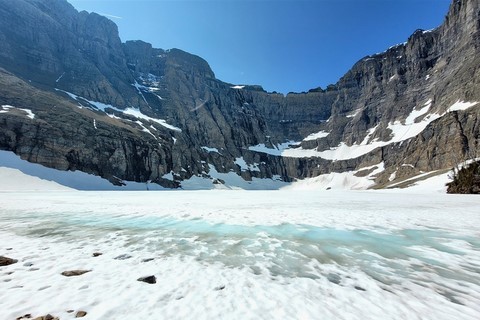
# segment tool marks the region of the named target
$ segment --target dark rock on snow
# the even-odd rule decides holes
[[[78,311],[75,316],[75,318],[79,318],[83,317],[87,315],[87,312],[83,311]]]
[[[120,255],[114,258],[116,260],[126,260],[132,258],[132,256],[128,254],[124,254]]]
[[[156,282],[156,277],[154,275],[150,275],[152,276],[141,277],[137,279],[137,281],[149,283],[147,284],[155,284]]]
[[[0,256],[0,266],[5,266],[19,262],[18,261],[18,260],[2,256]]]
[[[33,318],[32,315],[30,314],[24,314],[26,315],[16,318],[16,320],[23,320],[27,319],[40,320],[59,320],[59,318],[57,317],[51,316],[53,315],[48,314],[44,316],[41,316]]]
[[[46,314],[48,315],[38,317],[33,320],[59,320],[59,317],[55,317],[49,314]]]

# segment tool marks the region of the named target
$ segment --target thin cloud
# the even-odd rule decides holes
[[[98,14],[109,18],[118,19],[123,19],[123,17],[113,15],[104,13],[100,13],[100,11]]]

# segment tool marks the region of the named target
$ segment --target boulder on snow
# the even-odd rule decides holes
[[[5,266],[16,263],[17,261],[18,263],[18,260],[2,256],[0,256],[0,266]]]
[[[61,273],[64,276],[69,277],[74,276],[78,276],[82,275],[91,271],[92,270],[73,270],[69,271],[65,271]]]
[[[137,281],[145,282],[146,283],[151,284],[155,284],[156,282],[156,277],[153,275],[149,276],[143,277],[137,279]]]

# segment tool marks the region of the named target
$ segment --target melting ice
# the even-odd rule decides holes
[[[164,307],[158,307],[175,319],[177,300],[195,299],[192,292],[209,301],[218,301],[218,296],[212,297],[213,292],[224,291],[231,307],[214,306],[223,312],[230,311],[232,316],[226,318],[296,318],[296,312],[303,309],[305,318],[315,318],[315,305],[331,318],[381,318],[381,314],[390,313],[392,318],[428,318],[431,312],[439,319],[456,318],[475,319],[480,313],[480,242],[477,232],[459,232],[447,224],[442,228],[437,222],[429,225],[422,215],[415,223],[393,228],[383,222],[379,212],[376,225],[354,227],[329,223],[312,224],[310,219],[286,221],[281,219],[275,223],[241,223],[233,219],[211,219],[208,212],[190,205],[192,211],[199,210],[206,214],[192,215],[184,212],[180,207],[175,214],[170,214],[170,205],[160,206],[157,210],[166,213],[161,215],[143,210],[140,204],[135,212],[117,211],[122,203],[117,203],[110,208],[69,208],[66,203],[52,208],[45,202],[43,209],[29,210],[8,208],[1,213],[0,234],[13,233],[22,239],[39,240],[51,250],[66,248],[90,252],[99,249],[106,253],[112,251],[109,261],[111,270],[127,266],[140,271],[150,262],[149,269],[161,276],[160,269],[170,265],[164,286],[175,284],[180,280],[170,277],[178,269],[182,270],[182,283],[157,299],[167,301]],[[237,296],[253,283],[262,284],[262,288],[250,293],[255,301],[283,301],[279,316],[271,308],[240,306],[235,303],[245,299],[251,304],[250,298]],[[198,301],[186,315],[205,313],[214,318],[216,313]],[[359,310],[337,310],[340,303],[350,303]],[[131,256],[130,260],[121,262],[114,259],[119,254]],[[195,284],[200,282],[211,287],[207,294]],[[292,294],[302,297],[302,303],[294,300]],[[260,214],[257,207],[250,215]],[[212,276],[206,270],[217,270]],[[216,274],[223,279],[218,284]],[[275,216],[274,207],[269,214]],[[104,313],[99,319],[108,318]],[[306,310],[304,303],[311,304]],[[432,209],[426,205],[422,210]],[[372,311],[373,306],[379,310]]]

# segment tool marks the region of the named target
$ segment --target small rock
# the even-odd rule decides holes
[[[329,273],[328,275],[327,273],[327,279],[332,283],[339,285],[341,282],[341,277],[337,274],[333,273]]]
[[[10,251],[14,248],[6,248],[6,250]]]
[[[156,277],[153,275],[149,276],[143,277],[137,279],[137,281],[145,282],[151,284],[155,284],[156,282]]]
[[[103,253],[98,252],[94,252],[93,255],[93,257],[97,257],[103,254]]]
[[[78,311],[75,316],[75,318],[79,318],[83,317],[87,315],[87,312],[83,311]]]
[[[55,317],[49,314],[47,314],[47,315],[34,318],[33,320],[59,320],[59,318],[57,317]]]
[[[365,291],[367,290],[359,286],[354,286],[355,289],[361,291]]]
[[[30,319],[32,318],[31,314],[26,314],[20,317],[16,318],[16,320]]]
[[[146,262],[152,261],[155,259],[153,258],[147,258],[143,259],[140,261],[145,263]]]
[[[33,263],[29,262],[27,262],[23,264],[23,266],[28,267],[29,267],[33,266]]]
[[[9,258],[8,257],[0,256],[0,266],[5,266],[16,263],[17,261],[18,263],[18,260]]]
[[[131,258],[132,256],[127,254],[124,254],[120,255],[114,258],[116,260],[125,260]]]
[[[225,285],[220,285],[222,286],[215,287],[214,290],[220,291],[221,290],[225,289]]]
[[[66,311],[68,313],[72,313],[75,311],[71,309]]]
[[[61,273],[64,276],[69,277],[74,276],[78,276],[82,275],[91,271],[92,270],[73,270],[69,271],[65,271]]]

